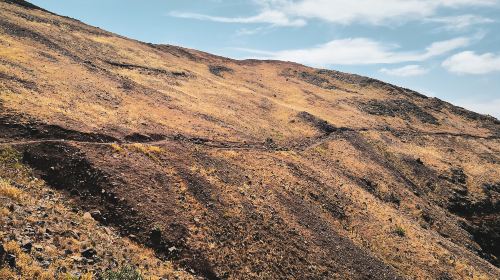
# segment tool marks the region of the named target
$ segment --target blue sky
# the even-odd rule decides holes
[[[146,1],[128,0],[33,0],[31,2],[54,12],[81,20],[89,24],[132,38],[153,43],[165,43],[197,49],[237,59],[250,58],[276,59],[293,61],[316,67],[334,69],[373,77],[422,92],[427,95],[438,97],[464,107],[500,118],[500,0],[255,0],[150,0]]]

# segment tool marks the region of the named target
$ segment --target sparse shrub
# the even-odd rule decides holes
[[[158,153],[158,154],[163,152],[163,149],[157,146],[148,146],[148,151],[154,153]]]
[[[19,152],[18,152],[14,149],[11,147],[6,147],[1,149],[0,150],[0,161],[3,162],[13,161],[17,161],[19,157]]]
[[[20,161],[21,156],[20,153],[11,147],[2,147],[4,148],[0,148],[0,164],[11,167],[15,169],[21,169],[22,165]]]
[[[62,280],[79,280],[79,277],[77,276],[72,275],[68,273],[69,274],[67,274],[60,279]]]
[[[401,226],[397,226],[394,231],[397,235],[401,237],[405,237],[406,235],[406,230]]]
[[[98,278],[100,280],[142,280],[144,279],[141,273],[137,270],[131,267],[125,267],[118,271],[108,271]]]
[[[229,68],[225,66],[217,65],[210,65],[209,67],[209,71],[213,74],[220,77],[224,77],[223,76],[222,74],[225,72],[231,73],[234,72],[233,69]]]
[[[320,154],[321,155],[326,155],[328,152],[328,144],[326,143],[322,143],[324,144],[319,145],[315,147],[314,146],[314,151]]]
[[[110,145],[112,149],[116,152],[121,153],[123,152],[123,148],[118,144],[114,143]]]
[[[146,145],[138,143],[135,143],[130,146],[132,149],[133,150],[144,154],[150,157],[154,157],[156,155],[163,153],[164,151],[161,147],[155,146]]]

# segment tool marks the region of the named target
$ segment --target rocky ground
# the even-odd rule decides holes
[[[288,62],[229,59],[194,50],[167,45],[155,45],[132,40],[41,9],[20,0],[0,0],[0,145],[3,158],[0,165],[1,189],[1,273],[6,278],[31,279],[35,277],[105,278],[109,274],[139,272],[146,277],[227,279],[500,279],[499,250],[500,121],[490,116],[484,116],[404,88],[370,78],[329,70],[316,69]]]
[[[163,261],[155,257],[153,251],[122,237],[112,228],[100,225],[94,219],[100,212],[84,212],[73,205],[68,197],[60,194],[47,187],[43,181],[36,178],[31,170],[22,164],[22,155],[9,146],[1,146],[0,151],[0,279],[100,279],[114,272],[130,270],[139,273],[146,279],[197,279],[193,275],[182,270],[176,269],[172,263]]]

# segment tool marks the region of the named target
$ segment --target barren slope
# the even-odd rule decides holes
[[[148,44],[128,39],[31,6],[21,0],[2,0],[0,6],[0,141],[22,151],[24,163],[37,171],[40,177],[85,211],[101,210],[100,222],[116,228],[124,235],[155,250],[159,256],[203,277],[211,279],[367,279],[494,279],[500,277],[499,263],[500,121],[471,112],[434,98],[368,78],[329,70],[319,70],[292,63],[275,61],[233,60],[174,46]]]

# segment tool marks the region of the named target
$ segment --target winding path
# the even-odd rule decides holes
[[[241,142],[221,141],[198,138],[190,138],[178,135],[174,136],[165,136],[165,139],[160,140],[140,141],[135,142],[129,141],[118,141],[104,142],[97,140],[91,141],[64,139],[46,139],[18,140],[6,142],[0,142],[0,146],[11,146],[50,143],[68,143],[94,145],[105,145],[118,144],[131,145],[135,144],[158,145],[162,145],[171,142],[180,142],[220,149],[239,150],[281,151],[286,150],[294,150],[303,151],[320,145],[336,137],[341,137],[346,133],[354,133],[374,131],[383,132],[388,132],[411,135],[430,136],[435,136],[458,137],[487,140],[491,140],[500,139],[498,135],[485,136],[481,136],[469,134],[442,132],[409,131],[401,130],[388,130],[380,128],[374,129],[360,128],[362,129],[346,129],[342,131],[334,132],[327,134],[323,134],[317,137],[287,147],[265,142]]]

